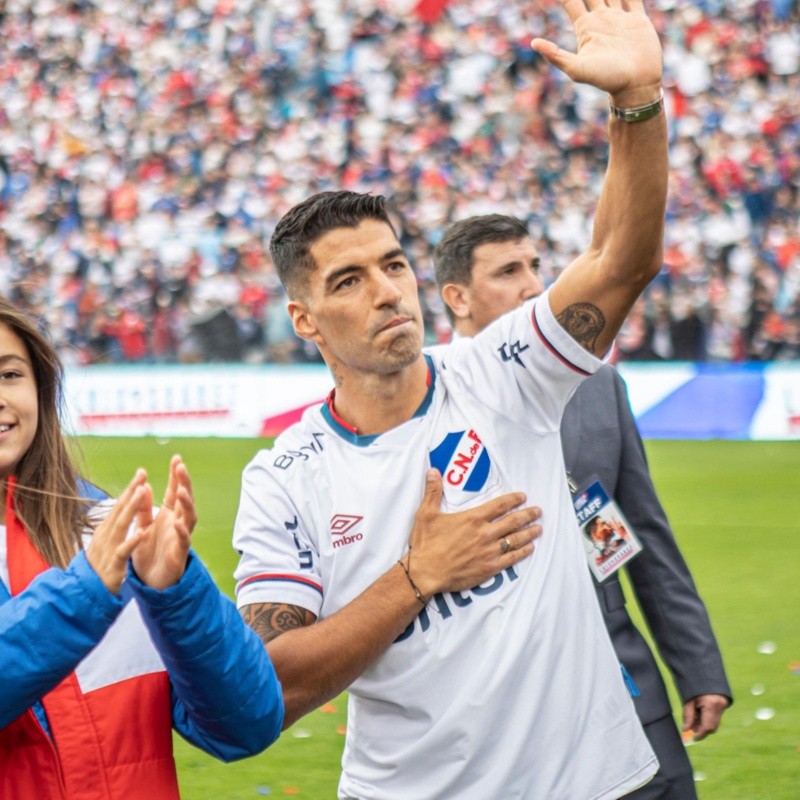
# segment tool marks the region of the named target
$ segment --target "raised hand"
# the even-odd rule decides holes
[[[657,98],[662,74],[662,51],[658,36],[640,0],[562,0],[562,4],[573,24],[577,42],[577,54],[564,50],[551,41],[536,37],[530,46],[575,82],[590,84],[612,95],[614,106],[630,107],[651,102]]]
[[[143,533],[138,531],[125,538],[136,515],[140,512],[142,501],[151,491],[146,481],[147,476],[144,470],[138,470],[134,477],[120,496],[109,514],[95,530],[86,549],[86,559],[111,593],[117,594],[126,576],[128,559],[142,541]]]
[[[429,470],[426,476],[425,494],[416,515],[410,539],[410,562],[407,555],[403,562],[409,570],[415,584],[426,598],[439,591],[459,591],[472,588],[530,555],[534,550],[533,540],[541,534],[542,526],[531,524],[542,516],[538,507],[521,507],[527,498],[521,493],[509,493],[462,512],[446,513],[440,510],[443,491],[441,475],[435,470]]]
[[[137,527],[143,534],[141,542],[133,553],[132,559],[134,569],[139,579],[148,586],[161,590],[178,583],[185,570],[193,530],[197,519],[189,472],[178,455],[171,458],[168,482],[163,503],[156,517],[152,514],[152,489],[147,485],[137,518]]]

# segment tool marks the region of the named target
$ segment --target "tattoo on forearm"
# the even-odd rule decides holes
[[[557,320],[566,331],[582,346],[590,352],[594,354],[597,338],[605,327],[606,321],[602,311],[595,305],[588,303],[577,303],[568,307],[557,316]]]
[[[314,622],[315,616],[309,611],[299,606],[273,603],[250,604],[240,609],[240,613],[247,625],[253,629],[265,645],[278,636],[288,631],[306,626]]]

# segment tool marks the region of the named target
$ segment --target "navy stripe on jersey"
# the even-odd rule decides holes
[[[294,575],[282,573],[263,573],[246,578],[237,585],[236,590],[237,594],[240,589],[249,584],[259,582],[283,582],[298,583],[309,587],[315,590],[321,595],[324,593],[321,585],[309,579]]]
[[[327,401],[323,403],[320,410],[323,416],[335,433],[348,442],[360,447],[365,447],[373,443],[381,434],[365,435],[360,435],[337,416],[333,409],[331,400],[334,395],[333,391]],[[423,354],[428,367],[428,375],[427,379],[428,389],[422,402],[411,418],[423,417],[432,403],[435,381],[435,373],[432,358],[427,354]]]
[[[592,373],[582,368],[568,360],[547,338],[536,320],[535,305],[531,312],[531,318],[533,325],[535,331],[547,349],[561,362],[576,372],[584,376],[590,376]]]

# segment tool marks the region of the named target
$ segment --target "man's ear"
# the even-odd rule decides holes
[[[450,283],[443,286],[441,292],[442,298],[453,314],[456,319],[466,319],[470,316],[469,293],[469,288],[459,284]]]
[[[313,318],[305,304],[297,300],[290,300],[287,306],[287,310],[293,324],[294,330],[297,336],[305,340],[317,342],[319,332],[314,322]]]

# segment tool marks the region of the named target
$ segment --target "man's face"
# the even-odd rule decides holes
[[[315,342],[338,379],[353,371],[386,374],[395,372],[415,362],[420,357],[423,335],[422,317],[418,299],[416,278],[391,228],[383,222],[367,219],[354,228],[337,228],[326,233],[311,246],[310,253],[317,266],[309,276],[306,291],[288,305],[298,335]]]
[[[539,276],[539,259],[532,241],[526,237],[521,240],[482,244],[473,251],[472,283],[463,292],[466,315],[463,320],[457,312],[457,330],[464,335],[475,335],[500,316],[516,308],[526,300],[541,293],[544,287]]]

